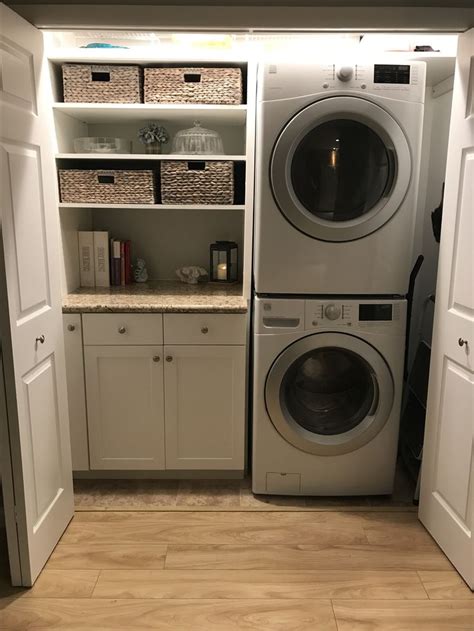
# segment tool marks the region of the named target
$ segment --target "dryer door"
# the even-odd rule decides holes
[[[390,370],[382,356],[370,345],[358,337],[342,333],[322,333],[308,336],[292,344],[279,355],[272,366],[267,377],[265,389],[266,406],[272,422],[280,434],[290,443],[301,450],[318,455],[333,455],[347,453],[355,450],[372,440],[385,425],[391,412],[394,398],[394,385]]]
[[[298,229],[311,237],[326,241],[348,241],[362,238],[382,227],[398,210],[406,194],[410,182],[411,164],[410,150],[405,135],[396,121],[381,107],[363,98],[335,96],[313,103],[298,113],[284,128],[275,145],[271,162],[271,185],[277,203],[284,216]]]

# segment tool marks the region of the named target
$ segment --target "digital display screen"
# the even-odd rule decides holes
[[[360,304],[359,307],[359,321],[392,321],[392,304]]]
[[[374,83],[405,84],[410,84],[410,65],[379,64],[374,64]]]

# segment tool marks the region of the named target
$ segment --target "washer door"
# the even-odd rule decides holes
[[[405,136],[397,122],[382,108],[360,97],[331,97],[311,104],[301,111],[285,126],[275,145],[271,162],[271,184],[275,199],[281,211],[290,223],[309,236],[324,241],[347,241],[359,239],[379,229],[397,212],[407,192],[410,180],[411,166],[410,150]]]
[[[272,366],[266,379],[265,396],[267,410],[274,426],[289,443],[306,452],[322,455],[333,455],[346,453],[356,450],[374,438],[387,422],[393,405],[394,387],[391,373],[384,359],[371,345],[354,336],[342,333],[322,333],[308,336],[292,344],[279,355]]]

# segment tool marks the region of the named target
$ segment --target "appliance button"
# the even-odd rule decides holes
[[[335,320],[339,318],[341,314],[341,310],[340,306],[332,303],[332,304],[327,305],[324,312],[326,317],[330,320]]]

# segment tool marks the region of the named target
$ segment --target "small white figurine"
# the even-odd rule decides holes
[[[197,284],[208,280],[208,274],[207,270],[201,267],[197,266],[186,266],[176,270],[176,274],[180,281],[189,284]]]
[[[140,283],[146,282],[148,279],[148,274],[146,266],[146,263],[144,259],[138,258],[134,270],[134,276],[135,282]]]

